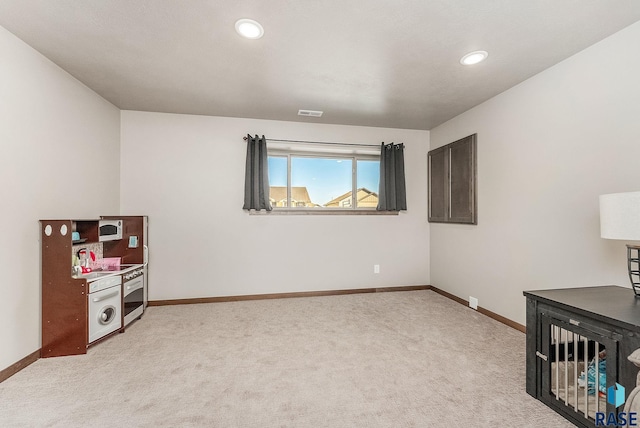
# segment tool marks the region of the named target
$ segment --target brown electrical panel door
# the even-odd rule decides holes
[[[445,190],[447,186],[446,183],[448,179],[447,151],[443,147],[429,152],[429,222],[444,222],[447,218],[448,194]]]
[[[462,139],[429,152],[429,222],[435,222],[477,224],[476,167],[476,133]]]

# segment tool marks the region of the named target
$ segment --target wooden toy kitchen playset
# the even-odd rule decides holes
[[[118,332],[124,332],[128,325],[142,316],[147,305],[148,252],[147,235],[148,225],[146,216],[106,216],[99,219],[81,220],[41,220],[42,324],[42,342],[41,357],[85,354],[88,347]]]

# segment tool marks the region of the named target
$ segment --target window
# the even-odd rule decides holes
[[[379,152],[374,148],[352,149],[339,146],[330,148],[298,143],[300,144],[287,144],[285,148],[271,143],[268,152],[268,162],[270,189],[270,199],[274,209],[309,210],[357,210],[375,209],[378,203],[379,171]]]

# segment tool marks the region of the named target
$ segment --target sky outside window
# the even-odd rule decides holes
[[[279,157],[269,156],[268,159],[269,185],[272,186],[287,186],[287,157]]]
[[[352,163],[351,159],[331,159],[296,157],[292,157],[291,176],[292,174],[292,187],[306,187],[312,202],[321,205],[323,205],[333,199],[350,191],[352,187]]]
[[[365,188],[378,194],[380,174],[380,162],[377,160],[357,160],[357,188]]]

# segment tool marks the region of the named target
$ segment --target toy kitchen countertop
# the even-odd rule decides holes
[[[73,275],[72,278],[77,279],[86,279],[87,282],[91,282],[111,276],[120,275],[134,270],[140,268],[144,266],[143,264],[125,264],[117,266],[111,267],[106,270],[98,270],[85,274],[77,275]]]

